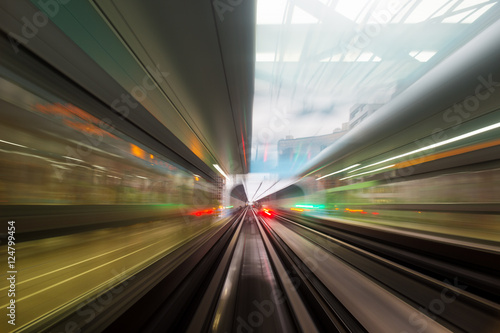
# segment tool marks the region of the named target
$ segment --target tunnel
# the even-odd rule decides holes
[[[230,194],[231,197],[237,199],[242,202],[245,203],[248,201],[244,187],[242,184],[240,184],[235,186],[231,189]]]
[[[0,252],[2,265],[0,332],[243,332],[247,333],[294,332],[500,332],[500,3],[496,0],[361,0],[217,0],[213,1],[19,0],[0,2]]]

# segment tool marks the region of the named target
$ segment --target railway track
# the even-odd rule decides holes
[[[355,234],[320,223],[318,219],[312,222],[305,218],[295,220],[277,215],[274,221],[284,228],[291,230],[326,251],[404,301],[415,309],[409,321],[415,323],[414,328],[424,328],[429,321],[420,315],[425,315],[453,332],[488,332],[493,327],[500,328],[500,305],[496,302],[493,294],[499,286],[499,279],[485,273],[484,265],[482,271],[475,271],[468,265],[457,266],[454,262],[440,260],[439,254],[425,256],[419,251],[410,252],[408,249],[395,246],[394,235],[390,235],[393,242],[384,242],[381,234],[377,240],[370,233],[368,229],[364,235],[359,229]],[[489,298],[480,297],[474,291],[488,289],[491,285]],[[490,260],[491,253],[486,253],[487,259],[480,261],[484,264]],[[434,268],[439,274],[426,274]],[[471,249],[474,255],[478,255],[477,250]]]
[[[320,223],[277,215],[270,217],[259,216],[251,207],[241,210],[214,232],[191,242],[136,276],[127,287],[127,292],[117,296],[113,304],[90,323],[79,323],[83,329],[108,332],[122,331],[143,332],[343,332],[495,332],[490,329],[500,327],[500,308],[497,303],[474,294],[460,279],[439,280],[381,254],[378,247],[368,248],[373,243],[382,246],[383,242],[377,242],[368,235],[363,243],[361,234],[347,240],[348,231],[335,235],[336,230]],[[76,312],[53,325],[49,332],[60,332],[70,322],[80,319]],[[400,252],[399,261],[404,259]]]

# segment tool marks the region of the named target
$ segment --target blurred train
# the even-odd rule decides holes
[[[87,221],[75,221],[84,214],[93,223],[117,221],[128,219],[144,219],[163,217],[167,215],[185,215],[194,216],[194,212],[211,210],[215,213],[220,204],[220,199],[217,195],[217,184],[205,174],[164,147],[159,152],[155,147],[156,142],[142,132],[140,137],[150,140],[138,140],[120,130],[120,126],[124,124],[130,128],[134,127],[110,108],[103,105],[93,96],[79,87],[36,56],[23,49],[17,54],[8,49],[6,38],[2,36],[3,55],[0,64],[0,207],[2,217],[20,220],[19,232],[81,225]],[[103,110],[115,118],[97,116]],[[59,219],[62,215],[75,217],[68,220]],[[58,222],[51,224],[54,219]]]
[[[0,133],[0,159],[3,171],[0,176],[0,204],[153,204],[166,203],[180,205],[202,204],[205,197],[207,207],[215,204],[212,197],[213,187],[209,182],[135,141],[69,102],[52,103],[20,86],[8,81],[4,78],[0,78]]]
[[[489,89],[493,91],[488,99],[478,104],[472,113],[451,113],[457,106],[466,105],[471,96],[457,102],[454,107],[439,111],[431,117],[379,142],[365,142],[352,136],[344,142],[363,142],[363,146],[336,156],[336,162],[319,168],[298,180],[295,184],[262,200],[270,207],[281,208],[291,213],[319,215],[325,217],[402,227],[428,232],[436,232],[446,236],[464,237],[496,242],[500,241],[500,95],[499,89]]]
[[[400,181],[376,180],[362,181],[352,184],[328,188],[308,194],[268,201],[271,207],[281,208],[294,213],[307,214],[409,228],[446,234],[500,242],[500,167],[491,169],[451,172],[447,170],[425,178]]]

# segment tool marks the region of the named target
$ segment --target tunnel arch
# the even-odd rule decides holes
[[[275,200],[279,200],[297,197],[301,196],[302,198],[305,194],[305,192],[300,186],[293,184],[284,189],[279,191],[274,194],[273,195]]]
[[[236,198],[237,199],[243,202],[247,202],[248,200],[244,187],[242,184],[238,184],[231,189],[230,193],[230,197]]]
[[[271,194],[263,198],[259,199],[259,202],[262,204],[267,202],[284,200],[299,197],[304,197],[306,193],[302,187],[294,184],[291,185],[281,190]]]

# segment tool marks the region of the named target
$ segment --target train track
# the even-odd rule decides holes
[[[499,286],[498,278],[489,275],[482,271],[474,271],[467,265],[460,266],[450,261],[439,260],[440,255],[423,255],[422,251],[415,250],[411,252],[406,248],[395,246],[395,235],[384,235],[393,242],[385,241],[381,234],[376,238],[366,229],[364,234],[358,228],[356,234],[320,223],[319,219],[309,220],[305,218],[295,219],[276,215],[275,220],[282,226],[295,232],[333,255],[413,307],[453,332],[486,332],[493,327],[500,328],[500,305],[494,301],[494,294],[490,300],[477,295],[474,291],[483,290],[491,286],[490,292],[493,293]],[[419,321],[417,315],[413,315],[414,328],[424,327],[428,321]],[[484,263],[490,260],[491,253],[486,253]],[[428,271],[440,273],[428,275]],[[428,247],[425,251],[432,251]],[[477,251],[471,255],[478,255]]]
[[[367,236],[364,243],[357,238],[345,239],[346,230],[339,234],[343,239],[334,235],[335,231],[319,223],[277,215],[271,218],[259,216],[253,209],[247,208],[240,211],[219,229],[184,246],[168,257],[137,275],[127,288],[127,292],[119,295],[111,306],[90,323],[80,323],[82,328],[94,331],[169,332],[364,332],[486,332],[493,327],[500,327],[500,307],[494,302],[471,293],[461,279],[439,280],[381,255],[378,247],[368,248],[375,240]],[[81,319],[74,313],[53,326],[51,331],[58,331],[73,320]]]

